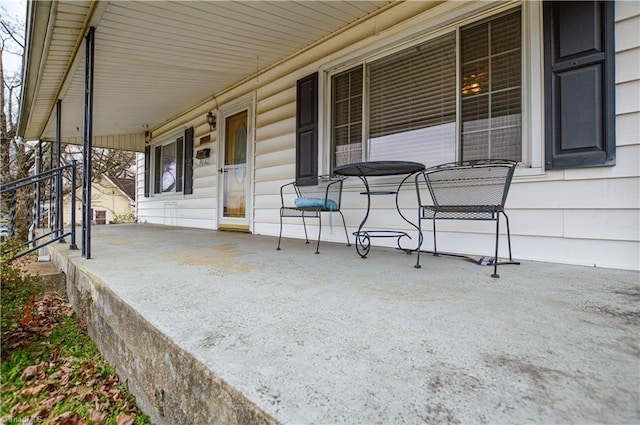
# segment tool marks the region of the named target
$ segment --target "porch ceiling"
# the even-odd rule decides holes
[[[144,132],[159,126],[172,117],[273,65],[304,48],[387,5],[390,1],[123,1],[94,1],[62,0],[55,2],[28,2],[27,21],[27,46],[19,134],[27,140],[55,139],[56,101],[62,99],[61,129],[64,142],[81,143],[83,125],[84,61],[84,37],[89,27],[95,27],[95,49],[93,129],[94,146],[122,146],[138,150],[143,146]]]

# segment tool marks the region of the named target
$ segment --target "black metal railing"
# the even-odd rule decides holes
[[[27,240],[14,247],[9,251],[2,252],[3,256],[7,255],[13,258],[18,258],[35,251],[54,242],[66,243],[65,239],[68,235],[71,240],[69,249],[77,249],[75,232],[76,190],[76,160],[72,164],[60,167],[21,179],[0,185],[0,195],[3,202],[8,203],[9,217],[8,233],[9,237],[15,236],[18,214],[21,208],[28,209],[31,205],[32,211],[31,215],[24,212],[28,235]],[[70,220],[69,229],[65,232],[63,206],[63,179],[65,174],[70,174],[69,178],[70,214]],[[52,195],[48,203],[43,201],[42,193],[45,188],[49,188]]]

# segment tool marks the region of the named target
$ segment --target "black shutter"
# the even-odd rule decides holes
[[[149,198],[150,194],[150,182],[151,160],[151,146],[145,146],[145,150],[144,155],[145,155],[144,162],[144,196]]]
[[[615,165],[614,32],[614,1],[545,1],[543,5],[545,46],[545,75],[546,169],[557,169],[609,165]]]
[[[155,158],[154,163],[155,161],[154,174],[154,193],[162,193],[162,177],[163,173],[162,166],[162,146],[155,146]]]
[[[175,173],[176,177],[175,192],[183,192],[183,186],[184,154],[184,137],[181,137],[176,140],[176,169]]]
[[[185,130],[184,143],[184,194],[193,194],[193,155],[194,133],[194,129],[195,128],[191,127]]]
[[[313,185],[317,184],[318,147],[318,74],[315,73],[297,81],[296,131],[296,181],[301,185]]]

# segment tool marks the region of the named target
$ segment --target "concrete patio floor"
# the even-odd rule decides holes
[[[319,256],[314,254],[315,245],[288,238],[276,252],[277,237],[142,224],[93,226],[92,259],[86,260],[63,244],[51,244],[49,252],[67,276],[67,289],[76,309],[84,314],[93,337],[129,383],[143,409],[158,424],[275,422],[300,424],[537,423],[640,423],[640,274],[636,272],[530,262],[499,267],[500,279],[490,278],[492,268],[453,257],[424,255],[421,269],[414,269],[415,257],[390,248],[373,247],[368,259],[360,259],[353,246],[322,242]],[[253,410],[247,417],[236,407],[244,404]],[[210,374],[214,385],[200,382]]]

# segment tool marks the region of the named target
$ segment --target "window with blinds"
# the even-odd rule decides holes
[[[521,13],[517,11],[454,31],[341,73],[332,78],[332,167],[347,163],[368,160],[412,160],[430,166],[461,159],[465,160],[493,158],[522,160],[521,111]],[[366,146],[361,143],[365,134]]]
[[[332,168],[344,164],[362,161],[362,132],[363,74],[362,65],[333,77],[332,87],[333,95],[332,121],[333,161]]]
[[[490,158],[510,159],[520,161],[522,157],[521,116],[521,28],[520,11],[477,25],[462,29],[460,37],[461,49],[461,119],[462,123],[461,136],[461,159],[466,160]]]

